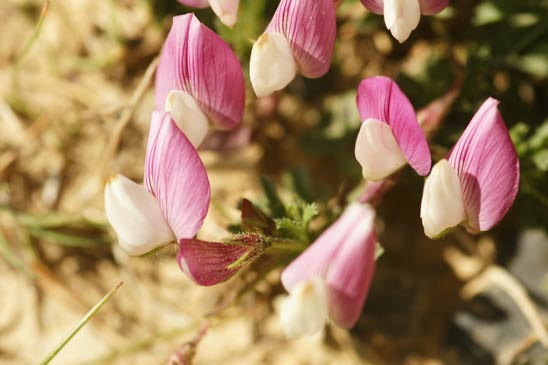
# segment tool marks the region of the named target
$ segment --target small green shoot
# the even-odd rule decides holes
[[[50,363],[57,355],[70,341],[87,323],[101,308],[110,298],[121,286],[124,282],[120,282],[120,283],[106,294],[80,321],[67,336],[40,362],[40,365],[46,365]]]

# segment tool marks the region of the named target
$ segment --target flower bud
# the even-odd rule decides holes
[[[215,13],[220,19],[222,23],[231,28],[236,24],[237,20],[237,16],[239,4],[239,0],[209,0],[210,5],[212,9]]]
[[[410,34],[417,26],[419,22],[421,14],[426,15],[433,15],[438,13],[448,6],[448,0],[361,0],[362,4],[371,11],[378,14],[384,14],[385,24],[395,38],[401,43],[407,40]]]
[[[412,31],[417,27],[420,19],[420,8],[418,0],[384,0],[384,18],[387,29],[389,29],[393,36],[401,43],[407,40]]]

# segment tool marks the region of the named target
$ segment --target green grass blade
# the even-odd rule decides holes
[[[50,0],[45,0],[43,4],[41,12],[37,23],[33,33],[28,41],[24,45],[15,62],[16,67],[19,67],[21,65],[22,61],[27,55],[37,39],[41,32],[43,24],[49,9]]]
[[[40,364],[41,365],[46,365],[50,363],[55,357],[70,341],[83,327],[101,308],[110,298],[123,283],[124,282],[120,282],[116,287],[111,290],[88,312],[65,338],[50,352]]]

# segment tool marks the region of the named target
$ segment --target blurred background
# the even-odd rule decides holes
[[[209,217],[199,236],[205,239],[221,239],[227,226],[240,224],[238,205],[243,197],[264,205],[274,184],[285,202],[317,202],[320,213],[310,228],[318,234],[361,186],[361,171],[352,151],[360,120],[355,105],[355,89],[362,78],[382,74],[395,78],[418,111],[452,90],[453,99],[436,115],[443,124],[431,142],[434,160],[441,158],[456,141],[481,103],[489,96],[501,100],[500,109],[520,157],[521,173],[520,192],[511,211],[493,231],[474,237],[459,229],[439,241],[425,238],[418,214],[423,180],[406,168],[379,206],[378,228],[384,249],[362,317],[355,328],[348,332],[329,327],[321,335],[296,341],[285,340],[276,313],[283,289],[279,283],[280,267],[267,259],[256,263],[229,282],[213,288],[197,288],[178,270],[173,246],[145,258],[128,258],[117,246],[102,209],[104,180],[117,172],[141,182],[149,120],[153,107],[153,75],[155,62],[174,15],[192,11],[173,0],[1,0],[0,5],[0,364],[37,364],[104,294],[123,280],[124,285],[52,362],[58,364],[163,364],[208,325],[207,333],[195,347],[194,364],[479,364],[548,364],[548,337],[545,330],[548,306],[548,0],[450,0],[450,7],[435,17],[424,17],[407,42],[400,46],[385,29],[383,17],[370,13],[356,0],[343,0],[337,11],[338,31],[333,64],[327,76],[313,81],[299,77],[277,96],[257,100],[248,84],[244,140],[234,144],[229,152],[213,148],[201,152],[213,187]],[[239,21],[233,30],[223,26],[210,9],[196,11],[197,16],[227,41],[239,56],[246,75],[252,42],[263,32],[279,1],[273,0],[241,0]]]

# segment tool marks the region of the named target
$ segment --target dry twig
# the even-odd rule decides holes
[[[144,95],[151,82],[159,62],[159,57],[155,57],[149,65],[145,73],[134,92],[127,106],[122,112],[115,125],[109,139],[102,159],[103,165],[101,169],[103,182],[106,182],[110,176],[110,168],[120,141],[123,132],[131,120],[132,116]]]
[[[462,298],[469,299],[491,286],[497,286],[509,295],[516,304],[530,324],[532,328],[542,345],[548,349],[548,333],[540,315],[534,304],[528,296],[526,291],[518,280],[506,270],[499,266],[493,265],[488,267],[479,275],[465,285],[461,292]]]

